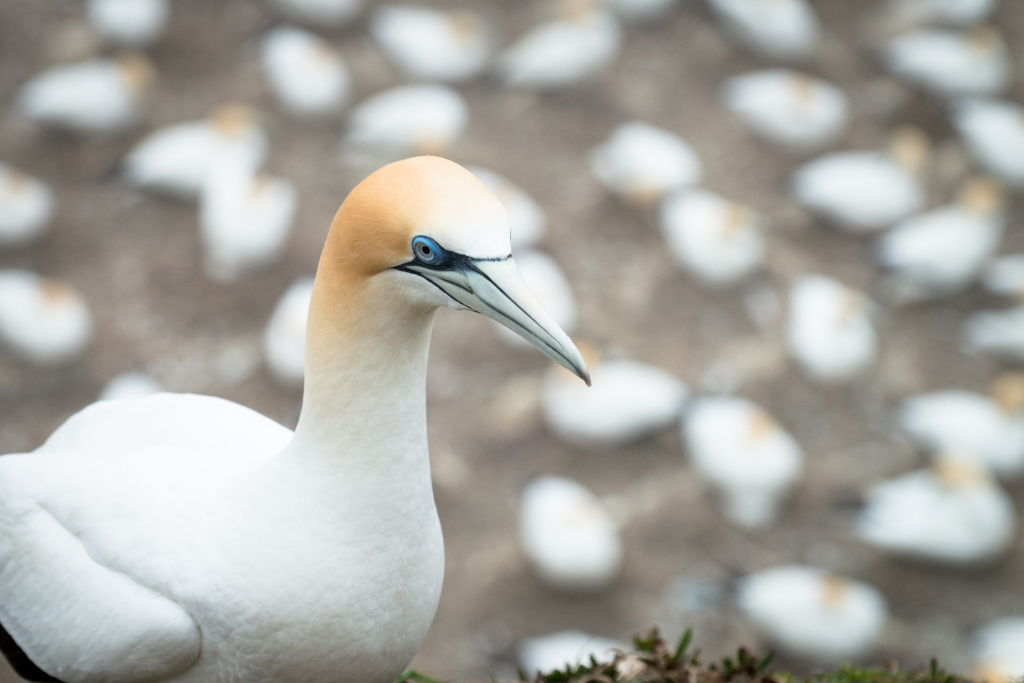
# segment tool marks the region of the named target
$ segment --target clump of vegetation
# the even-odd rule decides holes
[[[531,677],[519,671],[519,683],[792,683],[796,680],[806,683],[970,683],[969,679],[946,673],[933,659],[929,667],[901,673],[893,663],[883,668],[860,668],[845,664],[831,672],[797,679],[786,673],[768,673],[773,654],[761,657],[752,654],[744,648],[740,648],[735,656],[707,664],[702,663],[699,650],[691,652],[692,632],[688,630],[675,647],[669,647],[656,629],[634,639],[634,652],[618,652],[612,662],[598,662],[592,657],[589,663]],[[410,670],[403,673],[395,683],[443,683]]]

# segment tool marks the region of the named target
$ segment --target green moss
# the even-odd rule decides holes
[[[634,651],[619,653],[611,663],[599,663],[592,659],[589,663],[529,678],[520,670],[519,677],[520,683],[793,683],[794,677],[786,673],[768,672],[773,655],[755,656],[742,647],[735,656],[706,664],[701,661],[699,651],[691,651],[692,633],[688,630],[674,647],[668,647],[656,629],[634,639]],[[799,679],[803,683],[970,683],[968,679],[945,673],[933,659],[930,667],[903,672],[891,668],[859,668],[844,664],[831,672]],[[442,683],[410,670],[403,673],[395,683]]]

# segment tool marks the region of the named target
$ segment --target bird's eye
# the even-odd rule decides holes
[[[414,254],[419,261],[428,265],[437,265],[442,259],[443,255],[443,251],[437,243],[429,238],[421,236],[413,238],[412,246]]]

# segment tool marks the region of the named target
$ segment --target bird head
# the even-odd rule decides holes
[[[478,312],[506,326],[540,349],[543,353],[590,384],[590,375],[582,356],[568,336],[539,304],[519,273],[511,253],[509,220],[501,202],[471,173],[453,162],[437,157],[415,157],[386,165],[362,181],[349,195],[335,217],[318,273],[343,280],[335,285],[336,291],[362,289],[372,284],[384,288],[385,296],[417,309],[447,307]]]

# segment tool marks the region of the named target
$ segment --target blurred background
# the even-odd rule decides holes
[[[1024,268],[1008,257],[1024,247],[1013,186],[1024,181],[1024,116],[1016,106],[1024,57],[1024,4],[1017,0],[795,0],[423,1],[426,13],[330,0],[3,1],[0,13],[0,453],[31,451],[67,417],[101,396],[141,395],[156,388],[225,396],[293,427],[300,411],[303,285],[274,313],[295,281],[313,275],[332,214],[358,181],[391,159],[429,152],[501,175],[484,177],[512,211],[514,250],[532,287],[585,350],[596,382],[584,395],[534,349],[512,343],[482,316],[443,310],[436,323],[427,384],[431,461],[448,562],[441,605],[414,668],[449,680],[485,680],[535,666],[540,636],[572,630],[622,643],[655,624],[672,639],[690,627],[707,658],[744,646],[779,650],[778,665],[805,672],[837,658],[921,665],[934,655],[955,672],[986,671],[991,679],[1024,674],[1024,628],[1004,621],[999,635],[977,629],[1024,614],[1024,554],[1015,525],[1024,497],[1024,383],[1007,372],[1024,353],[1024,317],[1013,317]],[[827,571],[795,573],[759,593],[751,575],[790,564]],[[905,404],[909,396],[950,390],[930,403]],[[812,159],[851,150],[858,152],[807,166]]]

